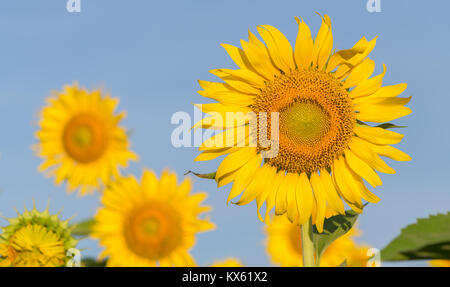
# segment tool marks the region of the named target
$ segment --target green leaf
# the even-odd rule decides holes
[[[92,258],[86,258],[81,261],[81,265],[84,267],[106,267],[106,260],[97,261],[96,259]]]
[[[314,224],[313,231],[313,238],[314,246],[317,256],[319,260],[328,246],[337,239],[348,232],[353,226],[357,219],[358,214],[352,210],[345,211],[345,215],[337,215],[324,220],[323,233],[319,233],[315,225]]]
[[[183,175],[185,175],[192,174],[200,178],[209,179],[215,179],[216,173],[217,172],[213,172],[205,174],[196,173],[190,170]]]
[[[381,252],[381,259],[384,261],[420,260],[441,259],[450,259],[450,211],[446,214],[431,215],[427,218],[417,219],[417,223],[409,225],[402,229],[400,235],[391,241]]]
[[[88,236],[92,230],[92,227],[94,223],[94,219],[91,218],[78,223],[75,223],[72,227],[72,233],[73,235],[84,236]]]

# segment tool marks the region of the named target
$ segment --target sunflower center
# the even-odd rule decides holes
[[[160,224],[160,222],[158,218],[154,217],[151,217],[144,220],[143,219],[142,226],[142,232],[151,236],[157,235],[159,230]]]
[[[326,111],[320,105],[315,102],[305,100],[307,101],[301,101],[295,102],[280,112],[280,124],[281,132],[293,141],[300,145],[313,147],[329,132],[330,126],[330,117]]]
[[[76,161],[82,163],[89,163],[101,158],[107,147],[108,139],[104,123],[97,116],[85,113],[87,114],[80,114],[71,118],[65,126],[63,134],[63,142],[64,148],[68,155]]]
[[[182,242],[182,236],[181,219],[179,213],[170,206],[161,202],[149,202],[138,208],[133,210],[128,216],[123,227],[125,239],[128,247],[136,254],[142,257],[152,260],[159,260],[171,254]]]
[[[256,98],[252,107],[257,116],[261,111],[267,113],[268,131],[271,125],[271,112],[279,112],[279,151],[276,157],[266,159],[267,163],[281,170],[296,173],[306,172],[311,173],[323,168],[328,168],[334,159],[343,153],[353,133],[353,129],[356,121],[353,107],[347,91],[338,79],[327,73],[312,69],[296,70],[276,77],[270,81]]]

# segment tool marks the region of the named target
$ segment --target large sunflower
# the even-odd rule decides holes
[[[191,182],[187,179],[177,186],[177,175],[164,171],[159,181],[152,171],[144,170],[140,184],[133,176],[121,177],[104,191],[102,198],[103,207],[96,213],[92,236],[99,239],[102,246],[106,247],[101,257],[108,257],[107,266],[161,266],[165,267],[176,266],[194,266],[195,262],[188,252],[195,242],[195,233],[213,229],[214,225],[207,219],[199,219],[200,214],[210,210],[210,206],[200,206],[201,202],[206,198],[206,193],[189,194],[191,189]]]
[[[376,39],[369,41],[364,37],[350,49],[333,52],[333,38],[330,19],[326,14],[314,41],[308,26],[298,18],[298,35],[294,49],[280,31],[271,26],[263,25],[257,28],[265,44],[249,31],[249,42],[241,41],[242,49],[226,44],[222,45],[240,69],[218,69],[210,71],[225,82],[198,81],[203,90],[198,93],[219,102],[197,106],[210,116],[197,123],[195,127],[224,130],[205,141],[199,149],[203,152],[195,160],[210,160],[223,155],[227,155],[218,167],[215,177],[219,187],[234,182],[228,201],[244,192],[237,204],[246,204],[256,199],[258,215],[262,219],[259,210],[266,201],[266,216],[274,206],[276,215],[287,213],[289,219],[303,225],[312,215],[316,217],[317,228],[321,233],[327,205],[337,213],[344,214],[343,198],[355,212],[362,212],[364,200],[374,203],[380,199],[365,187],[364,179],[375,188],[383,183],[375,171],[392,174],[396,172],[379,157],[383,156],[400,161],[411,160],[408,155],[389,145],[399,143],[404,135],[385,129],[392,124],[376,126],[367,123],[384,123],[409,114],[411,110],[404,106],[411,98],[396,97],[405,90],[407,84],[401,84],[381,87],[384,73],[371,77],[375,67],[375,62],[367,57],[374,47]],[[278,150],[274,157],[262,155],[268,149],[260,135],[271,129],[272,113],[279,115],[272,121],[279,124]],[[234,120],[224,120],[219,116],[227,116],[231,113],[256,115],[259,123],[256,127],[251,124],[251,117],[244,117],[243,125],[247,128],[244,139],[239,134],[242,128]],[[252,134],[257,134],[258,141],[256,146],[249,145]],[[260,117],[260,113],[266,113],[266,118]],[[269,133],[269,139],[275,140]]]
[[[79,188],[81,194],[89,193],[107,183],[114,177],[119,176],[119,167],[126,167],[129,160],[137,160],[137,156],[129,150],[129,143],[125,129],[118,125],[124,116],[124,112],[115,115],[115,110],[119,100],[108,95],[102,96],[100,89],[91,92],[79,88],[76,84],[72,86],[66,86],[63,91],[47,99],[48,105],[41,110],[40,130],[35,134],[39,141],[35,146],[36,153],[46,161],[39,167],[39,171],[47,171],[47,176],[54,176],[56,185],[66,181],[69,193]]]
[[[299,226],[290,222],[286,216],[281,216],[277,216],[266,226],[267,242],[266,240],[267,251],[273,263],[284,267],[302,267],[302,251],[301,230]],[[333,242],[325,251],[320,261],[320,267],[335,267],[340,266],[344,261],[348,267],[365,267],[369,259],[368,252],[369,246],[359,245],[354,242],[354,237],[358,235],[359,231],[354,226],[350,231]]]

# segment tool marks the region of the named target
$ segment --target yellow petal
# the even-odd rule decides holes
[[[244,81],[237,79],[232,79],[227,77],[225,81],[231,88],[241,93],[249,94],[250,95],[254,95],[259,94],[260,90],[259,88],[255,87],[248,83]]]
[[[227,200],[228,205],[229,201],[239,195],[250,183],[254,175],[261,166],[262,159],[260,154],[254,154],[253,158],[252,158],[237,171],[236,172],[237,174]]]
[[[366,140],[375,144],[394,144],[398,143],[403,139],[404,135],[391,131],[379,127],[359,126],[354,127],[354,132],[360,137]]]
[[[211,151],[205,151],[198,155],[194,160],[195,161],[206,161],[214,159],[220,156],[234,152],[239,147],[233,147],[229,148],[225,148]]]
[[[353,99],[354,104],[355,103],[360,103],[374,99],[381,98],[390,98],[388,97],[394,98],[403,93],[406,88],[407,88],[407,84],[398,84],[396,85],[386,86],[382,87],[373,94],[366,97],[356,98],[358,99]]]
[[[311,216],[314,198],[313,197],[313,192],[308,178],[305,172],[299,175],[296,193],[297,204],[299,212],[299,218],[298,220],[300,225],[301,225],[307,222]]]
[[[367,188],[364,183],[360,177],[357,178],[357,183],[360,187],[361,194],[364,200],[365,200],[371,203],[376,203],[380,201],[380,198],[374,194],[369,190]]]
[[[247,69],[232,70],[230,69],[214,69],[209,72],[219,77],[223,80],[226,81],[230,80],[234,80],[238,81],[241,80],[249,84],[254,88],[259,89],[261,89],[265,87],[265,83],[264,78],[252,71]]]
[[[224,105],[233,106],[244,107],[248,107],[254,103],[254,95],[245,94],[235,91],[228,91],[218,92],[211,90],[201,90],[197,92],[204,97],[212,99],[217,101]]]
[[[376,37],[370,41],[369,41],[364,37],[363,37],[351,48],[354,49],[362,49],[365,51],[363,52],[358,54],[353,57],[344,65],[339,66],[335,74],[335,78],[342,79],[346,78],[351,70],[359,65],[368,55],[373,49],[375,47],[376,43]]]
[[[265,42],[271,58],[277,67],[285,72],[295,69],[294,54],[292,47],[288,40],[286,38],[279,30],[272,26],[266,25],[262,25],[257,27],[258,31]]]
[[[357,206],[362,207],[361,195],[359,188],[355,188],[354,181],[349,172],[343,157],[339,157],[341,158],[335,160],[333,164],[333,179],[335,180],[337,189],[342,195],[347,202]]]
[[[317,66],[321,70],[324,66],[330,56],[333,46],[333,37],[331,29],[331,21],[328,15],[324,15],[322,19],[322,24],[314,42],[313,61],[313,66]]]
[[[319,173],[314,172],[311,174],[311,178],[310,181],[314,192],[314,196],[316,200],[317,213],[316,214],[315,223],[319,233],[323,233],[323,225],[325,216],[326,206],[326,194],[325,187],[321,179],[318,174]]]
[[[288,175],[286,179],[288,181],[287,198],[287,213],[288,217],[291,222],[296,222],[299,213],[298,210],[297,206],[296,193],[298,178],[297,174],[288,173]]]
[[[248,113],[253,111],[248,107],[244,107],[228,105],[224,105],[220,103],[209,103],[207,104],[194,104],[195,108],[196,107],[203,112],[209,114],[217,115],[217,113],[221,113],[225,116],[227,112],[235,113],[237,112]]]
[[[353,87],[357,85],[361,82],[367,80],[373,72],[375,67],[375,62],[369,58],[366,58],[366,59],[353,69],[352,70],[349,75],[345,81],[343,85],[344,88],[349,88]]]
[[[221,133],[219,133],[209,138],[203,142],[199,149],[201,151],[216,151],[221,150],[225,148],[238,147],[249,147],[248,142],[248,133],[244,131],[239,127],[234,127],[236,128],[229,129]],[[240,134],[244,132],[244,135]]]
[[[142,185],[145,190],[150,193],[155,191],[158,183],[158,180],[154,172],[149,170],[144,170],[141,181],[142,181]],[[187,180],[186,183],[182,182],[185,184],[189,184],[189,182]]]
[[[337,191],[336,190],[332,180],[331,176],[326,169],[322,169],[320,172],[320,177],[324,185],[324,186],[326,193],[327,202],[328,202],[330,207],[336,212],[340,214],[345,214],[345,208],[343,203]]]
[[[357,111],[357,119],[367,122],[373,122],[382,123],[390,121],[407,115],[411,113],[411,109],[403,106],[411,100],[411,97],[401,98],[403,97],[374,97],[370,96],[368,97],[362,97],[355,100],[354,103],[355,111]]]
[[[380,178],[376,172],[365,162],[353,153],[351,150],[347,149],[345,152],[345,159],[347,163],[354,172],[365,179],[370,184],[374,187],[382,185],[382,182]]]
[[[284,214],[287,210],[287,195],[289,187],[289,182],[290,174],[286,174],[288,175],[284,175],[284,177],[277,191],[276,198],[275,213],[276,215],[280,215]],[[282,173],[284,172],[280,172],[278,173]]]
[[[254,157],[256,153],[256,149],[252,148],[244,147],[228,155],[222,162],[219,166],[216,173],[216,178],[219,182],[222,177],[227,174],[235,171],[241,167]]]
[[[260,214],[260,209],[267,198],[273,197],[273,199],[276,205],[276,198],[278,191],[282,184],[285,178],[285,174],[282,172],[277,172],[275,168],[274,167],[271,171],[271,172],[274,176],[272,184],[268,186],[265,186],[265,190],[257,196],[256,200],[257,202],[257,212],[258,216],[261,221],[264,221],[261,215]]]
[[[268,80],[272,80],[275,75],[279,74],[279,70],[275,67],[274,67],[272,63],[266,47],[261,41],[250,32],[249,33],[249,42],[243,41],[242,39],[241,44],[246,55],[249,61],[256,71]]]
[[[376,153],[383,156],[390,158],[397,161],[409,161],[412,159],[409,155],[398,149],[388,145],[378,145],[367,142],[365,144],[372,150]]]
[[[369,96],[371,97],[363,97],[355,99],[354,98],[353,102],[357,108],[360,105],[378,105],[391,106],[406,105],[410,101],[412,97],[375,97]]]
[[[372,150],[368,144],[368,142],[355,136],[349,144],[349,147],[352,151],[356,155],[364,161],[371,167],[381,172],[390,174],[394,174],[395,170],[390,167]]]
[[[313,47],[313,42],[310,29],[304,22],[296,18],[299,25],[297,37],[295,47],[295,52],[294,56],[296,64],[299,69],[309,68],[311,64],[312,59]]]
[[[214,82],[199,80],[198,82],[201,87],[206,91],[211,90],[209,91],[220,92],[228,92],[232,91],[231,88],[231,87],[224,83]]]
[[[356,98],[373,94],[381,88],[383,79],[386,72],[386,67],[387,66],[383,65],[383,73],[374,77],[365,80],[359,83],[359,85],[354,88],[349,94],[350,99],[351,98]]]
[[[232,182],[236,178],[237,174],[236,172],[231,172],[221,177],[219,181],[217,177],[216,176],[217,188],[218,188],[222,187]]]
[[[227,44],[221,44],[221,45],[227,52],[231,58],[239,67],[244,69],[253,70],[253,69],[243,50],[237,47]]]
[[[327,65],[326,72],[328,73],[332,71],[336,68],[341,65],[346,65],[351,67],[351,66],[350,62],[356,57],[360,54],[364,52],[365,48],[351,48],[353,49],[341,50],[333,54],[330,58]]]
[[[358,190],[358,194],[365,200],[372,203],[377,203],[380,199],[366,188],[364,183],[360,176],[358,176],[346,163],[345,168],[347,169],[348,179],[347,181],[349,184],[354,190]]]
[[[366,122],[383,123],[388,122],[408,115],[413,111],[409,108],[401,105],[393,105],[389,106],[383,105],[359,105],[354,109],[358,111],[357,115],[356,113],[356,118],[361,121]]]
[[[269,165],[264,165],[257,170],[255,175],[251,182],[247,188],[244,192],[240,199],[236,204],[241,205],[245,205],[249,203],[255,199],[260,193],[264,191],[264,188],[272,183],[273,175]]]

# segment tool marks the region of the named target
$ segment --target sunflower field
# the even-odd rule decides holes
[[[365,1],[160,1],[78,0],[56,1],[5,1],[0,14],[1,57],[0,106],[2,137],[0,148],[0,210],[2,217],[0,240],[0,267],[388,267],[393,266],[450,267],[450,195],[446,173],[450,157],[448,151],[450,136],[446,117],[450,102],[447,89],[449,58],[445,34],[450,26],[447,2],[369,0]]]

